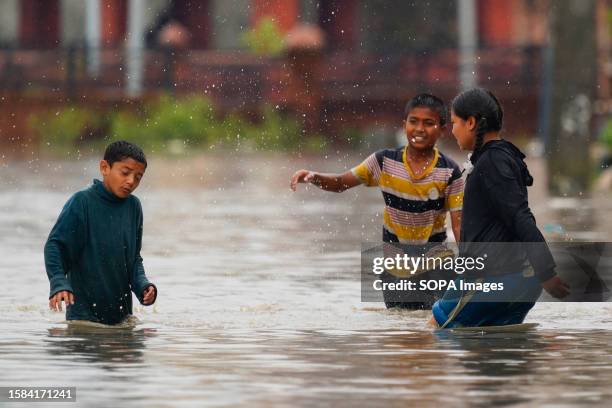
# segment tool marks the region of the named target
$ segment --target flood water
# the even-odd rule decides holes
[[[296,194],[288,189],[289,176],[300,166],[337,172],[355,163],[355,157],[291,158],[280,156],[208,156],[183,160],[154,159],[137,193],[143,203],[145,222],[143,256],[148,276],[158,286],[159,296],[154,307],[134,307],[139,322],[135,327],[107,329],[67,326],[63,314],[48,311],[48,287],[41,248],[64,202],[72,193],[87,186],[97,174],[96,161],[3,163],[0,173],[0,275],[3,291],[0,301],[0,386],[77,386],[77,402],[65,406],[169,407],[174,406],[439,406],[608,406],[612,391],[612,305],[538,303],[526,320],[541,325],[530,333],[462,334],[424,329],[429,312],[387,311],[382,303],[360,303],[360,243],[380,240],[382,200],[377,189],[359,188],[339,195],[301,186]],[[533,205],[538,221],[547,206]],[[62,403],[41,404],[56,407]]]

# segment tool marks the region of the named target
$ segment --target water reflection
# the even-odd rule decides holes
[[[48,336],[45,340],[46,344],[45,350],[55,356],[65,356],[75,361],[86,363],[93,363],[106,370],[113,371],[119,370],[126,365],[140,364],[144,362],[144,352],[147,340],[156,336],[156,329],[149,328],[137,329],[133,327],[109,328],[70,324],[65,327],[53,327],[48,329]]]
[[[465,352],[464,358],[457,360],[473,375],[491,377],[501,377],[519,375],[532,375],[534,367],[534,362],[532,358],[547,349],[551,345],[536,331],[525,333],[461,333],[445,330],[438,330],[434,333],[437,340],[453,349],[461,350]]]

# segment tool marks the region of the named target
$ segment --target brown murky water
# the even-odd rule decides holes
[[[42,245],[63,204],[73,192],[86,186],[97,173],[95,161],[64,163],[5,163],[0,172],[0,274],[4,294],[0,298],[0,386],[77,386],[77,403],[68,406],[332,406],[494,406],[608,406],[612,393],[612,307],[607,304],[537,304],[527,321],[541,323],[534,332],[484,335],[426,331],[423,325],[429,313],[387,311],[382,303],[360,303],[359,271],[361,243],[379,240],[381,203],[378,190],[361,188],[341,194],[324,193],[312,188],[290,193],[287,178],[299,166],[339,170],[356,163],[355,157],[333,156],[320,160],[258,155],[226,159],[216,156],[178,161],[154,160],[137,194],[142,199],[145,215],[144,259],[148,275],[159,287],[159,299],[155,307],[134,309],[139,322],[135,327],[108,329],[66,326],[62,315],[47,310],[48,285],[43,266]],[[534,205],[538,218],[543,205]]]

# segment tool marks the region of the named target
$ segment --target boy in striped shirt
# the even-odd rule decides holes
[[[326,191],[341,192],[361,184],[380,187],[385,203],[383,227],[383,243],[420,244],[446,241],[446,214],[450,211],[451,225],[455,239],[459,242],[463,193],[463,181],[459,167],[454,161],[439,151],[435,145],[446,126],[448,113],[444,102],[435,96],[427,94],[420,94],[408,101],[405,111],[405,131],[408,144],[402,148],[380,150],[372,154],[360,164],[349,171],[339,174],[325,174],[303,169],[296,172],[291,179],[291,187],[294,192],[298,183],[311,183]],[[397,302],[389,302],[385,299],[388,306],[402,306],[413,308],[414,305],[402,305]]]

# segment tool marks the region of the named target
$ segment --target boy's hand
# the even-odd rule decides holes
[[[143,304],[145,305],[149,305],[152,303],[156,296],[156,291],[155,286],[151,285],[147,287],[146,287],[143,293]]]
[[[74,296],[71,292],[67,291],[61,291],[53,295],[49,300],[49,306],[51,310],[56,311],[62,311],[62,300],[63,300],[67,309],[68,304],[74,304]]]
[[[296,172],[295,172],[291,179],[291,183],[290,186],[293,191],[296,191],[296,187],[298,183],[307,183],[311,182],[315,175],[315,173],[311,171],[303,169]]]
[[[557,275],[553,277],[542,283],[543,288],[552,296],[560,299],[566,297],[570,293],[569,286]]]

